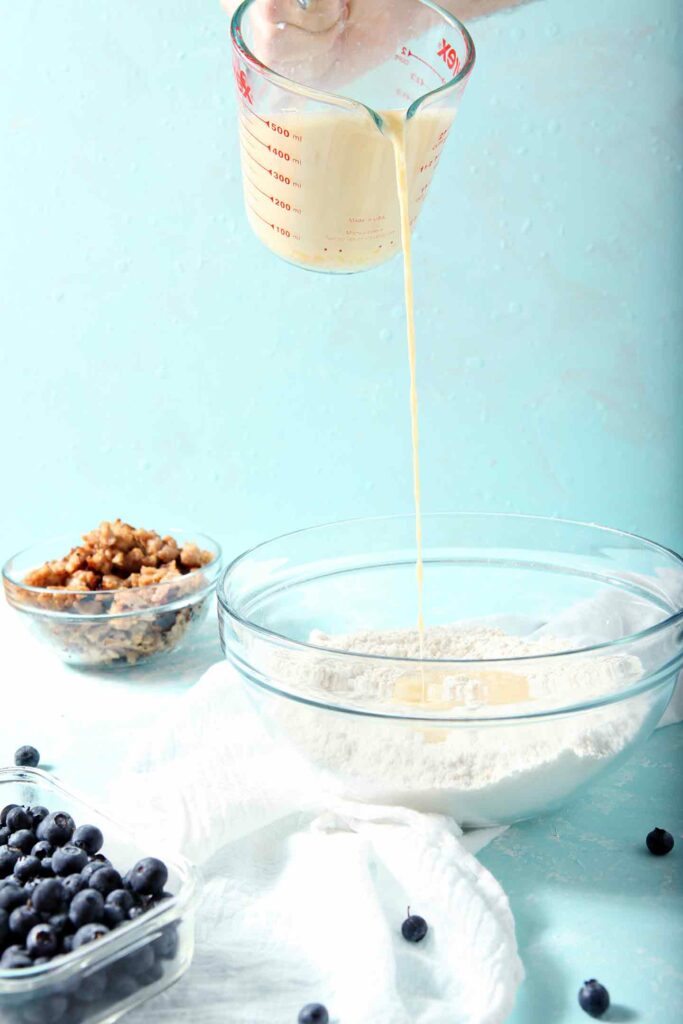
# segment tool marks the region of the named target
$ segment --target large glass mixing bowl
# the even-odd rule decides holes
[[[423,659],[399,637],[379,651],[374,640],[354,639],[360,632],[415,629],[417,602],[413,516],[348,521],[305,530],[266,542],[236,559],[223,574],[217,591],[223,651],[245,681],[250,696],[276,736],[287,741],[322,772],[331,789],[347,797],[447,813],[466,826],[502,823],[537,815],[560,804],[609,767],[618,763],[655,728],[670,698],[683,663],[683,559],[671,551],[639,537],[602,527],[553,519],[493,514],[425,515],[425,616],[429,629]],[[444,656],[438,627],[455,624],[479,637],[465,657]]]

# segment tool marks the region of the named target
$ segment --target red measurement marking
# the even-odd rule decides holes
[[[268,120],[263,118],[259,115],[252,108],[244,106],[244,110],[255,117],[260,121],[268,126],[272,123]]]
[[[266,166],[262,164],[247,150],[248,155],[250,160],[269,174],[272,175],[273,173],[272,169],[271,169]]]
[[[247,174],[246,179],[251,186],[265,197],[271,200],[274,198],[264,191],[251,180]]]
[[[268,221],[263,217],[258,212],[252,204],[248,204],[253,213],[264,223],[272,229],[276,229],[274,223]]]
[[[455,49],[446,39],[442,39],[441,49],[437,50],[437,56],[441,57],[453,74],[454,77],[460,70],[461,65]]]
[[[416,59],[426,66],[444,83],[446,80],[435,67],[423,58],[406,47],[402,47],[402,55],[407,57]]]

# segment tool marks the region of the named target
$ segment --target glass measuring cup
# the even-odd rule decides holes
[[[258,0],[245,0],[235,13],[231,26],[234,76],[238,94],[240,143],[246,213],[253,230],[269,249],[291,263],[311,270],[348,273],[371,268],[391,258],[402,247],[392,133],[404,126],[411,222],[419,215],[475,61],[472,37],[458,20],[430,0],[392,0],[389,11],[385,0],[363,0],[363,14],[325,46],[311,21],[312,32],[282,24],[274,32],[273,48],[266,53],[259,39]],[[299,25],[316,16],[316,0],[300,1]]]

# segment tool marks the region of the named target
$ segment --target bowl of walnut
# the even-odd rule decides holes
[[[175,529],[164,533],[134,527],[118,519],[104,522],[74,544],[74,537],[58,537],[23,550],[8,560],[2,569],[6,601],[26,619],[37,637],[54,648],[64,661],[79,666],[120,667],[136,665],[179,648],[206,617],[220,570],[221,550],[209,537]]]

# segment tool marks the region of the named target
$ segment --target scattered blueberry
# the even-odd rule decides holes
[[[91,875],[88,883],[91,888],[96,890],[104,896],[122,887],[122,880],[120,874],[111,865],[105,865]]]
[[[168,871],[164,863],[156,858],[150,857],[138,861],[130,873],[130,885],[134,892],[146,895],[161,895],[168,879]]]
[[[16,862],[14,869],[14,878],[21,884],[28,882],[35,878],[39,874],[41,867],[41,862],[37,857],[30,855],[25,855]]]
[[[40,761],[40,756],[39,752],[35,747],[28,745],[23,745],[18,748],[15,753],[15,765],[21,767],[37,767]]]
[[[0,812],[0,827],[5,827],[6,823],[7,816],[10,811],[19,805],[13,804],[7,804]]]
[[[73,897],[69,910],[69,918],[75,928],[79,929],[86,925],[97,922],[103,922],[104,902],[101,894],[93,889],[84,889]]]
[[[32,821],[29,813],[24,807],[18,806],[14,806],[8,813],[4,825],[12,832],[25,829],[31,830],[32,826]]]
[[[28,807],[28,812],[31,818],[33,831],[35,831],[42,820],[48,816],[49,812],[47,808],[41,805]]]
[[[54,914],[61,911],[67,901],[67,893],[61,881],[54,878],[48,878],[41,882],[36,888],[33,894],[32,903],[36,910],[40,913]]]
[[[97,941],[109,934],[109,929],[101,923],[89,923],[79,928],[73,938],[73,950],[80,948],[84,945]]]
[[[5,878],[13,873],[15,866],[21,855],[20,851],[7,846],[2,846],[0,849],[0,878]]]
[[[34,909],[27,906],[19,906],[11,912],[9,919],[9,927],[12,934],[16,939],[23,943],[31,929],[40,923],[40,918],[38,913]]]
[[[584,1011],[594,1018],[600,1017],[606,1012],[610,1005],[610,999],[609,994],[606,988],[594,979],[585,981],[578,994],[578,998],[579,1004]]]
[[[52,869],[57,876],[65,876],[78,873],[84,868],[88,861],[86,852],[79,847],[71,843],[68,843],[63,846],[58,848],[52,856]]]
[[[674,838],[670,832],[660,828],[655,828],[646,836],[646,845],[651,854],[658,856],[662,856],[667,854],[674,848]]]
[[[70,815],[62,811],[59,811],[48,814],[39,824],[37,830],[37,838],[40,840],[45,840],[51,843],[55,846],[62,846],[69,842],[75,829],[75,824]]]
[[[12,848],[19,850],[24,854],[29,854],[36,842],[36,836],[30,829],[21,829],[11,834],[8,845]]]
[[[42,840],[37,842],[31,850],[31,854],[40,860],[51,857],[55,848],[47,841]]]
[[[298,1024],[328,1024],[329,1020],[329,1014],[325,1006],[314,1002],[303,1007],[298,1016]]]
[[[89,855],[95,855],[100,851],[103,845],[104,841],[103,835],[100,829],[92,825],[85,824],[77,828],[73,834],[72,841],[75,845],[80,847]]]
[[[404,939],[410,942],[416,943],[422,941],[426,935],[428,930],[427,922],[421,917],[417,915],[410,915],[410,911],[408,916],[404,921],[401,929]]]
[[[26,940],[26,948],[30,956],[35,957],[49,957],[54,956],[58,949],[59,945],[59,940],[56,932],[50,924],[40,923],[31,929]]]

